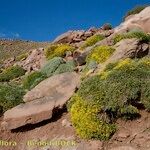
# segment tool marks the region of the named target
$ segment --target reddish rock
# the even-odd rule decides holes
[[[150,14],[149,16],[150,12],[150,6],[148,7],[147,7],[142,11],[138,14],[133,15],[128,17],[129,18],[126,18],[125,22],[124,22],[119,26],[115,28],[115,32],[118,32],[122,30],[129,30],[137,28],[141,29],[145,32],[150,33],[150,27],[149,29],[150,21]]]
[[[24,100],[24,101],[28,103],[22,104],[21,104],[9,110],[4,113],[4,118],[2,123],[1,126],[3,129],[7,129],[9,130],[17,128],[23,126],[27,124],[34,124],[42,121],[48,119],[52,118],[53,114],[57,111],[63,108],[66,103],[74,93],[75,90],[79,83],[80,78],[78,77],[80,76],[75,73],[64,73],[59,75],[53,76],[43,81],[33,89],[26,94]]]

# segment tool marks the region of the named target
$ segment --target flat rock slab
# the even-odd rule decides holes
[[[34,88],[25,95],[23,101],[26,102],[27,102],[39,99],[48,97],[49,100],[49,97],[54,97],[56,96],[64,99],[68,99],[76,87],[79,83],[79,75],[78,75],[74,72],[71,73],[67,72],[69,73],[58,74],[60,75],[55,75],[41,82]]]
[[[18,128],[27,124],[34,124],[51,118],[55,109],[58,108],[58,109],[63,107],[64,105],[71,97],[73,95],[76,88],[79,84],[80,79],[79,75],[73,72],[71,73],[65,73],[51,77],[43,81],[42,82],[41,84],[37,86],[27,94],[26,98],[30,98],[25,100],[29,102],[24,103],[26,104],[21,104],[9,110],[4,113],[4,118],[2,123],[1,126],[3,129],[7,129],[9,130]],[[40,86],[43,85],[43,88]]]

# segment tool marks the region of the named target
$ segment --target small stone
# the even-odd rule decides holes
[[[66,119],[65,119],[63,120],[62,121],[62,126],[67,127],[71,127],[71,123]]]
[[[120,132],[118,135],[119,138],[126,138],[130,137],[130,133],[129,135],[128,131],[123,131],[125,132]]]

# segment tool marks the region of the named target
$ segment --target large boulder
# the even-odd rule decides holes
[[[65,73],[58,75],[53,76],[43,81],[33,89],[26,94],[24,98],[25,104],[21,104],[9,110],[4,113],[4,118],[2,124],[1,123],[2,128],[11,130],[25,125],[28,124],[33,124],[52,118],[53,114],[57,110],[62,109],[66,103],[71,97],[73,95],[76,88],[79,84],[80,79],[78,74],[77,74],[73,72],[71,73]]]
[[[65,97],[69,95],[67,94],[71,94],[71,93],[77,85],[79,80],[79,76],[75,73],[71,72],[73,73],[65,73],[58,75],[53,76],[45,80],[40,83],[34,88],[25,95],[23,101],[26,102],[27,102],[39,99],[47,98],[51,97],[55,97],[55,95],[63,95],[64,98],[67,98]]]
[[[78,42],[82,41],[81,36],[83,36],[85,31],[83,30],[80,30],[76,31],[69,31],[65,33],[64,33],[56,38],[53,42],[54,43],[69,43]]]
[[[122,40],[115,45],[114,47],[116,50],[110,58],[109,61],[114,62],[112,61],[117,61],[121,59],[130,58],[141,58],[147,55],[148,55],[149,49],[149,45],[145,43],[142,44],[139,39],[133,38],[131,39],[126,39]]]
[[[138,28],[144,31],[145,32],[150,33],[150,27],[149,29],[150,23],[150,6],[148,7],[147,7],[142,11],[138,14],[133,15],[127,18],[121,25],[116,28],[115,27],[115,32],[118,32],[122,30],[130,30],[136,28]]]
[[[72,41],[71,37],[72,31],[68,31],[68,32],[62,34],[57,37],[56,38],[53,42],[54,43],[70,43]]]
[[[136,58],[141,58],[149,54],[150,49],[149,45],[145,43],[141,43],[139,39],[133,38],[131,39],[126,39],[122,40],[115,45],[114,44],[115,51],[105,63],[101,66],[100,71],[104,71],[103,70],[109,63],[113,63],[118,61],[122,59],[131,58],[131,59]]]

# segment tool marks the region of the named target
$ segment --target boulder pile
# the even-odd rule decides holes
[[[20,66],[28,72],[35,71],[39,70],[45,63],[46,59],[44,53],[44,48],[39,48],[37,49],[31,49],[28,53],[28,54],[27,58],[24,58],[18,61],[17,60],[15,57],[7,59],[8,60],[5,60],[2,66],[2,68],[7,68],[14,65],[18,65]]]
[[[44,55],[44,49],[42,48],[37,48],[39,49],[35,49],[30,51],[28,57],[24,60],[17,62],[16,64],[22,67],[26,70],[28,71],[26,72],[36,71],[40,69],[44,64],[46,60],[45,56]]]
[[[110,29],[108,30],[107,30],[103,27],[105,26],[105,25],[100,28],[96,28],[94,27],[87,30],[81,30],[73,31],[69,31],[57,37],[53,42],[54,43],[66,43],[71,44],[77,47],[81,46],[83,42],[84,41],[88,38],[92,36],[92,35],[99,34],[100,34],[106,37],[110,36],[113,32],[114,31]]]

